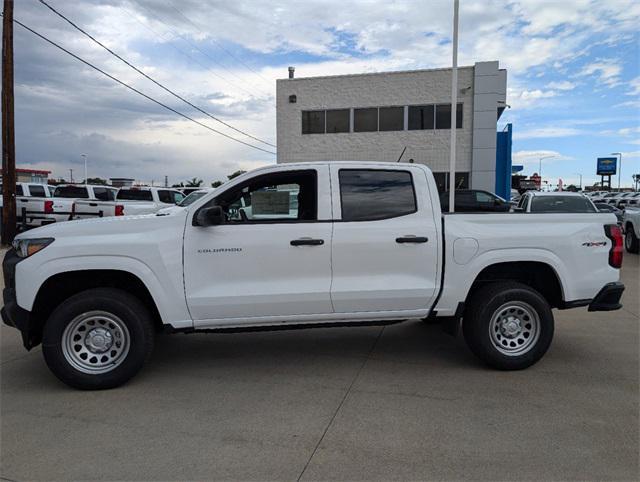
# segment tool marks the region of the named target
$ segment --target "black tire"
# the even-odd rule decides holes
[[[465,340],[471,351],[480,359],[491,367],[502,370],[520,370],[535,364],[546,352],[552,340],[554,331],[554,317],[548,302],[533,288],[518,282],[495,282],[481,288],[473,294],[465,310],[463,321],[463,332]],[[516,331],[522,326],[521,332]]]
[[[139,299],[122,290],[111,288],[97,288],[87,290],[70,297],[57,307],[50,316],[44,327],[42,349],[45,361],[52,372],[64,383],[74,388],[87,390],[108,389],[122,385],[135,375],[149,359],[153,350],[155,330],[148,310]],[[65,354],[65,340],[76,339],[65,335],[67,329],[77,325],[77,321],[91,313],[102,313],[107,315],[106,327],[97,314],[98,323],[91,318],[86,322],[104,331],[108,329],[113,335],[106,337],[110,340],[127,339],[126,350],[122,348],[119,354],[115,350],[110,352],[108,347],[104,355],[116,353],[118,357],[111,364],[99,369],[110,370],[103,373],[87,373],[73,364],[74,355]],[[116,325],[109,323],[108,316],[115,317]],[[85,347],[83,351],[89,353],[90,358],[97,358]],[[83,343],[89,336],[88,331],[85,339],[76,335]],[[120,332],[111,331],[112,326]],[[73,349],[66,349],[69,354]],[[103,342],[104,336],[98,341]],[[80,342],[69,341],[71,344]]]
[[[638,254],[640,250],[640,240],[635,234],[633,226],[628,225],[625,231],[625,248],[629,253]]]

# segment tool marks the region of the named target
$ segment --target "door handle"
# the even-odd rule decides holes
[[[299,239],[291,240],[289,245],[296,246],[305,246],[303,245],[316,246],[322,245],[324,244],[324,240],[323,239],[301,238]]]
[[[428,238],[426,237],[420,237],[416,236],[410,235],[409,236],[405,236],[396,238],[396,242],[401,244],[406,243],[424,243],[428,242]]]

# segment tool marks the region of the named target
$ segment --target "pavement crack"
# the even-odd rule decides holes
[[[353,378],[344,395],[328,423],[315,447],[297,479],[298,482],[300,481],[307,469],[310,463],[321,444],[339,412],[360,375],[364,367],[369,360],[383,333],[385,326],[383,326],[377,336],[368,352]]]

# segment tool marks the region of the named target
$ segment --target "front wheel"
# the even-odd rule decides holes
[[[639,253],[640,249],[640,240],[635,234],[633,227],[629,226],[626,231],[625,236],[625,245],[626,249],[629,253],[633,253],[635,254]]]
[[[99,288],[84,291],[69,298],[56,308],[46,323],[43,332],[43,355],[48,366],[59,379],[71,387],[82,389],[104,389],[117,387],[127,381],[136,374],[151,355],[154,339],[154,329],[147,308],[135,297],[121,290],[109,288]]]
[[[552,340],[554,331],[554,318],[549,304],[537,291],[526,285],[516,282],[496,282],[479,289],[472,297],[465,311],[463,322],[463,333],[468,346],[475,355],[491,367],[503,370],[516,370],[526,368],[536,363],[546,352]]]

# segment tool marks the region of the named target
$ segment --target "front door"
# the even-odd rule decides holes
[[[196,327],[237,324],[284,319],[288,316],[299,315],[329,314],[333,312],[330,297],[331,269],[331,237],[332,233],[330,192],[322,192],[318,196],[318,190],[329,189],[328,166],[320,165],[316,168],[295,169],[255,175],[221,192],[208,205],[221,205],[226,217],[226,224],[206,227],[187,225],[184,246],[185,291],[190,312]]]
[[[335,313],[376,312],[381,315],[385,312],[411,311],[426,314],[436,296],[439,240],[437,236],[436,223],[427,184],[425,171],[415,167],[401,166],[397,168],[369,169],[343,167],[333,164],[331,168],[332,186],[337,186],[333,194],[334,211],[340,219],[334,225],[332,257],[333,277],[331,294]]]

